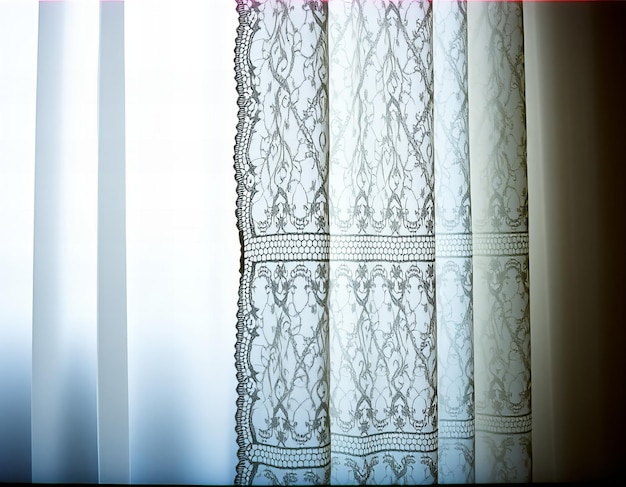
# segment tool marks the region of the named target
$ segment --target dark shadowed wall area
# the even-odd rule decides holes
[[[526,3],[524,16],[526,52],[528,125],[532,328],[533,338],[533,456],[535,481],[613,480],[626,477],[625,396],[626,374],[626,271],[624,249],[626,182],[624,167],[626,159],[626,2],[585,2],[581,3]]]

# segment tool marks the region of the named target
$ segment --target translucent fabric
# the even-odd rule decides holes
[[[340,1],[276,2],[239,2],[240,21],[235,59],[240,108],[235,160],[238,186],[237,214],[243,249],[237,340],[239,461],[237,483],[446,483],[530,480],[530,344],[525,117],[522,20],[521,4],[495,3],[468,6],[462,2]]]

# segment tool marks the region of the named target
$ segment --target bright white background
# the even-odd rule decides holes
[[[125,0],[127,219],[127,264],[130,451],[132,482],[211,483],[232,483],[236,465],[234,352],[239,258],[239,244],[234,213],[236,196],[233,163],[233,150],[236,127],[236,89],[233,64],[237,17],[235,1],[151,0]]]

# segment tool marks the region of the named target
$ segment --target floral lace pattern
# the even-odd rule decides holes
[[[327,118],[326,6],[323,2],[243,1],[237,7],[240,15],[235,60],[240,109],[235,152],[237,187],[237,218],[243,253],[240,288],[236,353],[238,396],[236,420],[239,454],[236,483],[328,483],[330,458],[328,418],[328,260],[329,256],[327,188],[328,151]]]
[[[236,352],[238,395],[236,423],[239,451],[236,484],[375,484],[528,480],[530,475],[530,386],[527,211],[521,5],[496,3],[470,7],[462,2],[423,2],[392,0],[320,1],[240,0],[235,66],[240,108],[235,151],[238,226],[242,245],[242,258]]]
[[[379,0],[357,2],[329,2],[329,63],[332,74],[329,80],[330,104],[330,175],[329,183],[331,232],[339,234],[404,235],[431,234],[434,230],[432,120],[431,11],[428,3],[416,2],[397,3]]]
[[[528,201],[526,167],[526,139],[522,13],[522,4],[490,2],[483,4],[468,4],[468,31],[469,59],[468,82],[470,94],[470,120],[471,199],[474,252],[473,264],[474,282],[473,298],[474,322],[476,445],[476,482],[529,482],[531,478],[530,316],[528,262]]]

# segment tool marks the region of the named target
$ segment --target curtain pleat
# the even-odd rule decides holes
[[[98,432],[99,482],[104,483],[128,483],[130,479],[129,456],[127,327],[126,252],[125,121],[124,21],[124,4],[120,2],[106,2],[101,4],[100,17],[98,99],[98,264],[97,272],[98,306],[97,314],[98,378]]]
[[[97,421],[97,218],[98,172],[97,139],[98,3],[41,2],[39,6],[37,69],[37,102],[35,144],[33,279],[32,298],[32,481],[37,482],[98,482]]]
[[[329,2],[329,73],[330,111],[329,203],[331,243],[329,286],[330,341],[331,481],[338,484],[367,483],[432,483],[437,477],[437,377],[436,312],[433,274],[435,257],[434,214],[432,11],[428,2],[362,2]]]
[[[240,462],[237,468],[236,482],[264,481],[271,483],[328,483],[330,457],[329,402],[328,282],[330,249],[327,188],[328,156],[328,113],[326,27],[327,11],[320,3],[280,2],[240,2],[237,6],[240,18],[235,59],[240,108],[235,153],[235,165],[237,181],[237,217],[243,253],[239,299],[236,363],[238,380],[237,427]]]
[[[528,206],[526,140],[526,115],[522,13],[522,4],[492,3],[468,5],[468,40],[469,46],[468,71],[472,222],[473,232],[475,399],[476,423],[476,481],[481,482],[530,481],[531,471],[530,323],[528,257]]]
[[[241,2],[235,64],[240,106],[235,162],[238,185],[237,215],[243,254],[238,321],[237,361],[239,388],[237,423],[239,451],[237,483],[450,483],[530,480],[530,392],[526,154],[521,5],[494,2],[468,7],[464,3],[380,1],[276,2]]]
[[[433,7],[433,40],[434,102],[433,106],[434,122],[435,240],[436,255],[435,278],[437,303],[438,479],[439,483],[466,483],[475,481],[474,459],[476,454],[474,445],[475,429],[474,389],[472,221],[469,145],[468,96],[467,73],[468,69],[467,6],[462,2],[434,2]]]

